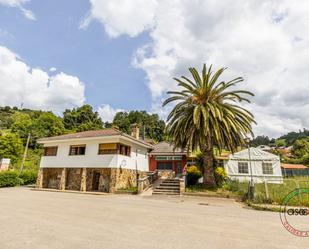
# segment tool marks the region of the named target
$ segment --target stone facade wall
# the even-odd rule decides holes
[[[62,173],[62,169],[60,168],[56,168],[52,169],[48,168],[43,170],[43,179],[42,186],[43,188],[58,189],[60,188],[61,177]]]
[[[116,190],[121,189],[135,187],[136,185],[136,170],[115,168],[47,168],[41,168],[38,175],[37,187],[49,188],[56,189],[66,190],[87,191],[96,191],[114,193]],[[98,189],[92,189],[96,183],[93,182],[95,174],[99,174]],[[144,178],[147,176],[147,172],[139,172],[139,178]]]
[[[101,169],[101,172],[99,184],[99,191],[104,192],[111,192],[110,184],[111,178],[111,168],[104,168],[106,169]]]
[[[87,169],[87,174],[86,187],[86,191],[92,191],[93,177],[94,170],[92,169]]]
[[[65,189],[68,190],[75,190],[80,191],[81,186],[82,174],[82,169],[80,168],[69,168],[67,169],[66,180],[66,185]]]
[[[36,183],[36,187],[39,188],[43,188],[43,168],[40,168],[38,172],[37,180]]]
[[[136,186],[136,170],[126,169],[122,169],[116,168],[118,169],[112,169],[111,173],[111,177],[110,188],[111,192],[113,192],[117,190],[117,189],[121,189],[128,188]]]
[[[87,168],[86,190],[87,191],[92,191],[109,192],[109,188],[110,176],[111,169],[109,168]],[[99,173],[100,175],[99,179],[98,190],[93,189],[94,182],[93,181],[96,173]]]
[[[158,172],[158,176],[163,179],[170,179],[175,178],[175,172],[171,170],[159,170]]]

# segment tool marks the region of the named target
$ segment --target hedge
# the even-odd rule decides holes
[[[18,176],[18,172],[15,170],[12,170],[8,171],[4,171],[0,172],[0,187],[12,187],[21,185],[34,184],[36,181],[37,176],[37,172],[33,171],[23,171],[19,177]]]
[[[26,170],[22,172],[19,177],[23,182],[23,185],[34,184],[36,183],[37,177],[37,173],[36,171],[32,171]]]
[[[22,184],[22,180],[18,177],[18,175],[17,171],[4,171],[0,172],[0,187],[12,187],[17,186]]]

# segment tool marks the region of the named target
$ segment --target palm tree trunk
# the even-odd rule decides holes
[[[216,185],[216,183],[214,173],[214,159],[213,150],[211,149],[206,149],[204,150],[203,151],[203,158],[204,176],[204,183],[206,186],[215,187]]]

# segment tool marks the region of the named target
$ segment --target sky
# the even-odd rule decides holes
[[[253,113],[258,124],[254,128],[255,134],[277,137],[285,133],[309,127],[309,1],[303,0],[190,0],[13,0],[0,0],[0,106],[6,105],[48,110],[60,114],[66,109],[89,103],[98,111],[104,121],[111,121],[116,111],[143,110],[159,114],[164,120],[170,108],[162,108],[162,102],[166,96],[166,91],[178,88],[172,77],[188,76],[188,68],[193,66],[201,69],[202,63],[213,64],[214,68],[227,67],[223,80],[227,80],[240,76],[246,80],[239,87],[256,93],[251,104],[245,106]]]

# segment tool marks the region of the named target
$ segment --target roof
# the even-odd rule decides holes
[[[167,155],[171,154],[176,155],[186,155],[188,151],[177,148],[173,148],[175,147],[170,143],[165,141],[163,141],[159,143],[155,145],[154,144],[154,148],[151,152],[152,155]]]
[[[249,160],[251,158],[251,160],[279,160],[279,156],[273,154],[262,150],[262,149],[251,147],[250,150],[250,158],[249,157],[249,150],[247,149],[245,149],[236,153],[230,155],[228,159],[232,159],[237,160],[237,159],[244,160]]]
[[[141,143],[148,147],[152,148],[153,146],[150,144],[142,140],[139,140],[114,128],[105,128],[107,129],[93,130],[80,132],[67,134],[63,135],[50,137],[44,138],[38,140],[39,143],[43,143],[48,142],[55,141],[70,140],[72,139],[87,138],[105,137],[112,136],[123,136],[130,139],[135,141],[136,142]]]
[[[256,148],[260,149],[265,150],[271,150],[271,147],[266,145],[260,145]]]
[[[155,143],[155,141],[153,139],[149,138],[144,138],[143,141],[150,144],[154,145]]]
[[[285,169],[309,169],[307,166],[300,164],[291,164],[281,163],[281,167]]]

